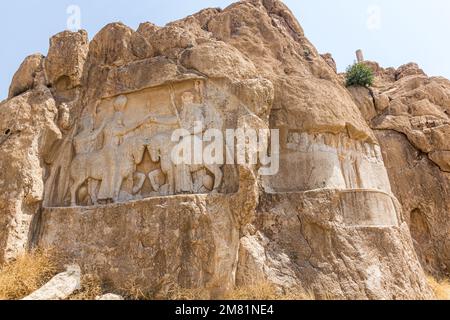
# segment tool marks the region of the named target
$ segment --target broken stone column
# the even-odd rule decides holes
[[[362,50],[361,51],[360,49],[356,51],[357,62],[359,63],[364,62],[364,58]]]

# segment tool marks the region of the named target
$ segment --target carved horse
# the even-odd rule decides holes
[[[175,175],[176,173],[175,166],[172,161],[172,151],[177,144],[178,143],[172,141],[171,134],[163,133],[154,136],[150,138],[150,142],[147,146],[152,161],[156,163],[161,162],[161,171],[166,177],[166,183],[168,187],[169,193],[173,195],[175,192]],[[213,192],[217,192],[223,180],[223,174],[220,165],[200,164],[202,165],[187,165],[188,172],[192,174],[201,170],[206,169],[214,176],[214,183]],[[151,178],[152,173],[150,173],[150,180]]]
[[[175,147],[175,143],[171,141],[171,136],[167,133],[162,133],[154,136],[150,138],[150,142],[147,146],[147,149],[150,155],[152,161],[156,163],[160,162],[161,171],[166,177],[167,192],[172,196],[175,192],[175,168],[173,163],[171,159],[171,153],[174,147]],[[149,176],[150,180],[153,181],[152,176],[153,173],[150,173]],[[153,188],[155,188],[154,183],[152,183]]]
[[[100,181],[104,183],[112,182],[112,186],[113,194],[111,195],[114,202],[119,201],[120,190],[124,180],[133,176],[136,171],[138,164],[142,162],[149,140],[141,137],[132,137],[124,140],[124,142],[114,150],[106,148],[90,153],[77,155],[71,164],[70,173],[73,183],[71,187],[71,206],[77,206],[77,190],[89,179]],[[93,203],[97,204],[97,196],[92,188],[88,188]],[[111,172],[114,176],[111,177]]]

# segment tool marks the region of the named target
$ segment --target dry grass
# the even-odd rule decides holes
[[[64,271],[59,268],[62,258],[52,250],[35,250],[35,251],[25,254],[18,258],[14,261],[3,266],[0,270],[0,300],[15,300],[20,299],[32,293],[44,285],[54,276],[59,272]],[[167,286],[165,291],[157,290],[160,293],[145,290],[134,281],[129,281],[126,286],[122,291],[122,295],[127,299],[134,300],[183,300],[187,301],[192,300],[207,300],[209,296],[208,292],[203,289],[184,289],[175,284]],[[314,295],[300,290],[283,293],[279,292],[276,287],[269,283],[261,283],[255,285],[237,288],[228,294],[225,298],[227,300],[315,300]],[[71,300],[93,300],[97,297],[103,294],[102,282],[96,275],[83,275],[81,283],[81,289],[68,298]],[[444,284],[439,284],[439,288],[443,288]],[[444,285],[448,287],[448,282]]]
[[[0,300],[15,300],[23,298],[38,289],[50,280],[59,271],[55,252],[52,250],[37,250],[23,255],[16,259],[16,260],[6,264],[0,269]]]
[[[226,300],[316,300],[314,294],[310,292],[305,292],[301,290],[293,290],[282,294],[273,284],[263,282],[255,285],[239,287],[227,294],[224,298]],[[175,284],[170,285],[165,292],[156,294],[142,289],[135,281],[128,281],[126,288],[122,289],[122,293],[127,299],[134,300],[174,300],[179,301],[202,300],[209,300],[209,293],[204,288],[196,289],[188,289],[182,288]]]
[[[450,281],[448,280],[444,280],[440,281],[436,280],[433,276],[428,276],[427,278],[428,282],[435,294],[437,299],[440,300],[450,300]]]
[[[69,297],[69,300],[95,300],[99,296],[103,295],[102,283],[99,277],[91,274],[87,274],[82,276],[81,283],[81,289],[76,292]]]
[[[203,289],[190,289],[180,288],[180,287],[176,285],[172,287],[168,293],[166,298],[169,300],[181,301],[200,300],[209,300],[209,294]]]
[[[182,288],[176,284],[173,283],[167,286],[165,290],[146,290],[136,283],[138,282],[133,280],[127,282],[126,286],[121,291],[123,296],[130,300],[178,300],[182,301],[197,300],[207,300],[209,297],[207,292],[203,289],[188,289]]]
[[[128,300],[153,300],[152,294],[148,292],[143,289],[137,282],[137,280],[131,279],[130,278],[122,289],[121,287],[121,295],[125,297],[127,301]]]
[[[180,301],[203,300],[208,300],[210,299],[208,291],[202,288],[196,289],[188,289],[182,288],[176,284],[169,284],[163,292],[159,291],[156,295],[154,292],[144,290],[138,285],[136,281],[129,281],[126,286],[122,291],[122,293],[127,299],[134,300],[171,300]],[[314,294],[302,291],[303,290],[295,290],[285,293],[281,293],[273,284],[263,282],[255,285],[236,288],[236,289],[228,293],[224,298],[226,300],[315,300]]]
[[[61,257],[55,254],[54,250],[37,250],[32,252],[25,254],[14,261],[3,266],[0,270],[0,300],[16,300],[25,297],[41,287],[59,272],[63,271],[58,268]],[[137,281],[129,281],[121,293],[126,299],[135,300],[200,300],[206,300],[210,297],[205,289],[184,289],[175,284],[164,286],[166,290],[147,291],[137,284]],[[237,288],[225,296],[225,300],[315,300],[314,294],[300,290],[294,290],[282,293],[272,284],[263,282],[258,284]],[[96,275],[84,275],[81,282],[82,287],[68,299],[73,300],[93,300],[103,294],[102,282]],[[448,299],[450,287],[448,282],[438,282],[430,277],[430,283],[440,299]]]
[[[315,300],[314,294],[310,292],[305,292],[302,290],[292,290],[285,293],[281,293],[273,284],[264,282],[258,284],[242,287],[237,288],[233,291],[228,294],[225,298],[227,300]]]
[[[65,270],[58,268],[61,264],[62,256],[58,254],[53,250],[37,250],[24,254],[15,260],[3,266],[0,270],[0,300],[18,300],[32,293],[43,286],[53,277],[58,273]],[[102,296],[102,284],[99,278],[93,275],[83,275],[81,282],[81,289],[68,298],[71,300],[93,300],[98,296]]]

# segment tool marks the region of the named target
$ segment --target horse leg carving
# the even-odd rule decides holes
[[[113,202],[115,202],[115,203],[119,201],[120,194],[120,190],[124,179],[123,177],[118,177],[115,182],[114,185],[114,191]]]
[[[219,166],[215,165],[207,165],[206,167],[214,176],[214,184],[213,191],[216,192],[217,192],[219,188],[222,183],[223,178],[223,174],[221,169]]]
[[[150,182],[152,187],[155,192],[159,192],[161,187],[162,186],[158,183],[156,181],[157,176],[163,172],[159,169],[157,170],[155,170],[149,173],[148,178],[149,176]]]
[[[98,181],[93,179],[89,179],[88,184],[88,192],[90,197],[93,204],[96,205],[98,204],[97,194],[97,190],[99,182]]]
[[[167,176],[167,182],[169,195],[174,195],[175,193],[175,184],[174,175],[174,171],[171,167],[167,172],[166,174]]]
[[[83,184],[86,179],[85,177],[72,177],[74,180],[74,182],[72,186],[71,187],[71,206],[77,206],[77,194],[79,187]]]
[[[135,186],[134,185],[132,192],[134,193],[132,194],[137,194],[142,188],[144,184],[146,177],[146,175],[142,173],[136,172],[134,175],[134,179],[138,181],[137,182]]]

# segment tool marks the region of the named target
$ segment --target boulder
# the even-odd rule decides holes
[[[29,56],[24,60],[15,74],[10,85],[8,99],[11,99],[33,88],[35,84],[35,79],[38,73],[42,70],[44,57],[40,54],[36,54]]]
[[[100,296],[96,297],[96,300],[101,301],[122,301],[125,299],[122,296],[114,294],[107,294]]]
[[[48,55],[45,59],[45,69],[49,84],[55,87],[59,90],[67,90],[81,85],[81,77],[83,76],[84,68],[88,52],[89,41],[88,40],[87,32],[83,30],[76,32],[64,31],[54,36],[50,39],[50,43]]]
[[[65,300],[77,290],[81,289],[81,268],[77,265],[68,266],[66,271],[55,276],[49,282],[39,289],[21,300]]]

